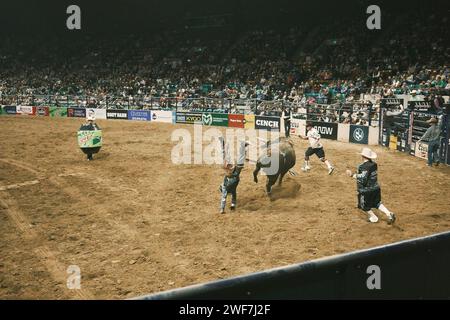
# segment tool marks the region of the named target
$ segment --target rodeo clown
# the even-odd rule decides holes
[[[302,166],[302,171],[309,171],[311,168],[309,164],[310,156],[316,154],[319,159],[327,165],[328,171],[329,176],[334,172],[335,168],[331,164],[325,157],[325,153],[322,145],[320,141],[321,137],[319,133],[315,127],[314,129],[312,122],[308,121],[306,124],[307,135],[306,137],[299,135],[300,138],[304,140],[309,140],[310,146],[305,153],[305,163],[303,167]]]
[[[102,145],[102,132],[99,126],[95,122],[95,114],[89,113],[86,118],[87,119],[86,123],[82,124],[78,132],[78,143],[83,153],[87,154],[87,160],[92,162],[93,158],[93,154],[98,153]]]
[[[388,224],[392,224],[395,222],[396,218],[395,214],[389,211],[381,202],[381,192],[380,187],[377,181],[377,164],[373,160],[377,158],[377,154],[368,148],[364,148],[360,154],[364,162],[358,166],[357,173],[352,173],[351,169],[346,171],[347,175],[357,180],[358,202],[358,207],[368,214],[368,220],[372,223],[378,222],[378,218],[371,209],[376,208],[387,215],[388,219]]]
[[[220,139],[222,146],[222,150],[223,154],[225,175],[222,184],[218,187],[221,194],[220,213],[223,214],[225,213],[226,200],[228,195],[231,194],[231,204],[230,208],[233,212],[236,208],[237,202],[237,188],[240,181],[240,174],[244,166],[245,156],[245,149],[248,144],[244,142],[240,142],[239,147],[239,153],[236,165],[234,165],[230,162],[232,162],[231,157],[228,151],[228,145],[225,145],[224,140]]]

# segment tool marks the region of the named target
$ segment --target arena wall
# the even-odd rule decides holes
[[[202,112],[179,112],[167,110],[133,110],[111,109],[88,109],[76,107],[14,106],[3,105],[0,109],[0,115],[33,116],[68,117],[83,118],[92,113],[97,119],[120,120],[147,121],[187,124],[197,124],[205,126],[215,126],[266,130],[277,131],[284,133],[283,123],[279,117],[220,113]],[[318,129],[324,139],[331,139],[343,142],[370,145],[384,144],[391,149],[408,153],[421,159],[425,159],[426,143],[419,144],[415,147],[415,142],[410,142],[411,138],[390,134],[388,138],[385,134],[386,142],[380,141],[382,126],[352,125],[348,124],[324,122],[313,122],[314,126]],[[306,134],[306,120],[300,119],[291,119],[291,134]],[[441,153],[442,162],[449,164],[450,160],[449,152],[450,148],[450,140],[446,131],[447,136],[443,138]],[[415,112],[411,112],[412,119]],[[411,128],[414,123],[411,119]],[[450,126],[447,122],[446,129]],[[399,99],[386,99],[390,100],[401,100]]]
[[[450,299],[450,279],[449,275],[450,265],[450,231],[438,234],[399,242],[377,247],[273,269],[222,280],[187,287],[139,297],[134,299],[156,300],[163,299],[179,300],[212,299],[377,299]]]

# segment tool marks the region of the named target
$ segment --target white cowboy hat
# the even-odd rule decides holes
[[[90,121],[95,121],[95,115],[91,114],[87,116],[87,120]]]
[[[412,94],[417,94],[417,91],[416,90],[412,90],[411,93]]]
[[[366,148],[363,148],[361,153],[359,154],[366,158],[371,159],[375,159],[377,158],[377,154],[374,152],[369,148],[365,147]]]

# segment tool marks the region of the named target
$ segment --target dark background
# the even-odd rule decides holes
[[[378,4],[382,11],[382,19],[409,10],[417,13],[423,10],[449,11],[449,0],[415,1],[400,0],[394,1],[378,0],[374,1],[362,0],[343,1],[317,0],[154,0],[117,0],[113,1],[99,0],[0,0],[0,34],[20,36],[50,35],[71,32],[105,35],[116,35],[121,33],[152,34],[165,30],[180,28],[190,28],[217,29],[221,32],[232,32],[251,27],[285,27],[291,25],[323,24],[335,19],[346,17],[350,19],[367,19],[366,9],[369,4]],[[66,27],[66,8],[72,4],[80,5],[82,16],[82,31],[69,31]],[[212,15],[222,15],[220,26],[205,18]]]

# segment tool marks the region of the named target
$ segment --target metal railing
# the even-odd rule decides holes
[[[207,98],[147,97],[134,97],[108,96],[104,97],[82,96],[30,95],[0,95],[0,105],[14,105],[45,106],[91,108],[113,109],[154,110],[171,110],[181,112],[209,112],[243,114],[253,114],[280,117],[284,108],[290,108],[294,118],[317,121],[347,123],[357,121],[362,124],[371,125],[373,120],[377,120],[378,113],[370,103],[356,101],[348,102],[337,102],[333,104],[318,103],[321,99],[312,104],[280,100],[272,100],[220,98]]]

